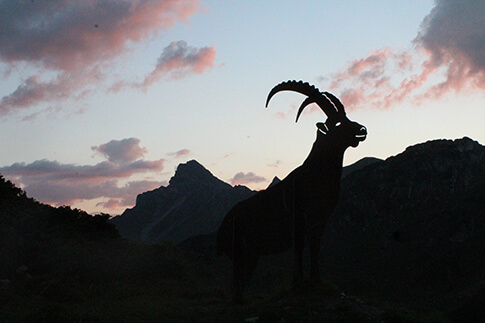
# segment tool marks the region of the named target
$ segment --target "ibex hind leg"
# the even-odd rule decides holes
[[[243,280],[245,270],[244,266],[243,261],[240,261],[240,257],[238,256],[234,256],[233,263],[233,270],[232,293],[232,298],[233,302],[238,303],[242,303],[243,301],[244,283],[244,278]]]
[[[310,278],[313,284],[317,285],[321,285],[320,269],[319,264],[319,258],[321,246],[321,234],[315,234],[310,236],[309,242],[310,246]]]
[[[303,253],[305,246],[304,238],[303,234],[294,234],[293,253],[293,288],[296,289],[300,287],[303,283],[303,263],[302,259],[303,257]]]
[[[254,253],[254,249],[248,248],[245,238],[238,229],[234,230],[233,251],[233,280],[232,291],[233,301],[239,303],[243,303],[243,295],[244,291],[248,285],[257,265],[259,258],[259,254]]]
[[[240,267],[236,267],[234,272],[236,276],[234,277],[233,286],[233,301],[237,303],[244,303],[243,294],[248,285],[257,266],[258,261],[260,257],[247,257],[244,265]]]

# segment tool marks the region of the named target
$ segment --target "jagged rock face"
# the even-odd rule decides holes
[[[485,185],[485,147],[468,138],[456,140],[436,140],[410,147],[403,153],[354,172],[343,179],[340,201],[326,228],[323,257],[326,269],[343,288],[369,290],[390,289],[384,284],[393,284],[397,293],[410,289],[448,288],[464,277],[479,276],[485,267]]]
[[[230,208],[238,202],[251,196],[255,193],[242,185],[234,187],[216,178],[206,169],[196,161],[190,161],[178,166],[175,174],[171,179],[167,187],[161,187],[155,190],[138,195],[135,207],[127,210],[120,216],[116,217],[112,220],[117,226],[122,236],[137,241],[151,243],[166,241],[179,242],[196,235],[209,233],[217,230],[223,218]]]

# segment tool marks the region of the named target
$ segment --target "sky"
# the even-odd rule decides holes
[[[53,205],[68,205],[94,213],[102,212],[116,215],[134,206],[137,194],[167,185],[178,164],[195,159],[219,178],[233,185],[245,185],[253,189],[264,189],[276,175],[281,179],[305,160],[315,139],[315,123],[327,119],[323,112],[312,105],[295,124],[296,110],[304,98],[300,93],[279,92],[265,109],[266,96],[273,86],[285,80],[304,80],[339,97],[345,106],[349,118],[366,126],[369,132],[367,140],[346,152],[344,164],[348,165],[364,157],[386,158],[404,151],[408,146],[434,139],[454,139],[466,136],[485,144],[485,0],[394,1],[372,0],[226,1],[182,0],[152,1],[93,0],[87,1],[51,0],[0,1],[0,174],[24,189],[29,197]]]

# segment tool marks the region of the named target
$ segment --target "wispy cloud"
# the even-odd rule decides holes
[[[164,182],[149,180],[130,180],[131,176],[148,173],[160,173],[164,166],[164,159],[151,161],[140,159],[147,150],[139,146],[139,139],[134,138],[119,140],[113,140],[107,143],[93,147],[95,151],[100,153],[108,159],[94,165],[87,165],[65,164],[44,159],[35,161],[31,163],[15,163],[9,166],[0,167],[0,173],[11,178],[15,178],[15,182],[21,184],[27,193],[40,201],[57,205],[71,204],[77,201],[101,198],[108,198],[111,202],[101,202],[108,205],[127,206],[132,206],[137,194],[161,186]],[[123,187],[118,185],[120,180],[128,181]]]
[[[45,67],[53,70],[76,71],[89,65],[112,59],[120,54],[130,42],[139,42],[160,30],[166,30],[180,21],[185,21],[194,14],[198,6],[198,1],[184,0],[154,1],[145,0],[137,1],[116,1],[104,0],[82,1],[70,1],[55,0],[51,1],[3,1],[0,5],[0,38],[2,45],[0,49],[0,57],[6,63],[27,62],[40,63]]]
[[[276,160],[274,163],[270,164],[268,164],[268,167],[276,168],[280,166],[281,162],[280,160]]]
[[[192,152],[188,149],[182,149],[180,150],[175,152],[171,152],[166,155],[176,158],[180,158],[187,157]]]
[[[0,98],[0,117],[13,113],[19,109],[25,109],[42,103],[65,100],[69,98],[78,99],[107,82],[105,70],[113,67],[116,59],[123,58],[123,54],[132,49],[131,45],[147,40],[151,36],[167,30],[178,23],[187,21],[196,11],[199,6],[198,0],[177,0],[157,1],[145,0],[135,1],[119,0],[68,1],[55,0],[51,1],[0,1],[0,62],[7,64],[7,75],[24,63],[39,71],[25,78],[23,82],[11,93]],[[169,77],[184,76],[193,73],[199,74],[212,67],[216,52],[213,47],[192,48],[182,41],[170,43],[163,52],[154,70],[143,81],[144,89],[167,73]],[[110,87],[113,89],[120,88],[126,82],[122,80]]]
[[[163,168],[163,159],[155,161],[149,161],[139,160],[126,164],[118,164],[108,161],[104,161],[94,165],[86,165],[62,164],[57,161],[52,161],[41,159],[28,164],[23,162],[19,163],[15,163],[9,166],[1,167],[0,171],[6,175],[35,177],[52,180],[73,180],[77,181],[104,180],[112,178],[126,178],[131,176],[136,173],[151,171],[161,171]]]
[[[208,47],[197,48],[190,46],[184,41],[174,41],[164,49],[158,60],[154,70],[148,75],[145,78],[141,83],[135,85],[140,87],[145,88],[158,81],[163,77],[176,78],[181,78],[192,73],[199,74],[203,73],[207,69],[214,67],[214,62],[216,54],[216,50],[212,46]]]
[[[285,113],[281,112],[275,112],[275,114],[274,114],[276,118],[281,119],[286,119],[287,117],[287,115]]]
[[[76,74],[72,74],[67,72],[60,72],[52,79],[47,80],[43,79],[41,74],[37,74],[29,77],[25,80],[11,93],[5,96],[0,99],[0,117],[10,114],[16,110],[28,108],[44,102],[49,103],[62,101],[70,98],[77,99],[81,99],[93,90],[92,85],[101,79],[96,77],[97,72],[93,69],[82,71]]]
[[[235,174],[233,178],[228,181],[230,181],[232,185],[243,185],[251,183],[258,183],[266,181],[267,180],[263,177],[259,176],[252,172],[245,173],[243,172],[239,172]]]
[[[427,100],[437,99],[448,93],[456,93],[461,91],[485,88],[485,19],[485,1],[465,1],[441,0],[423,20],[420,31],[414,40],[414,48],[409,50],[397,50],[390,48],[375,50],[365,57],[350,62],[346,68],[330,77],[326,76],[320,79],[331,91],[335,92],[350,109],[365,107],[384,109],[405,101],[419,104]]]

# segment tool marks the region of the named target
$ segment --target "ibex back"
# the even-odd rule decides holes
[[[355,147],[367,137],[366,127],[347,119],[343,104],[329,92],[321,92],[315,87],[301,81],[288,81],[275,86],[268,95],[266,107],[274,94],[285,90],[298,92],[307,96],[298,110],[296,122],[305,107],[312,103],[316,103],[328,117],[326,121],[317,123],[317,137],[309,154],[303,164],[291,172],[287,177],[277,184],[234,206],[225,217],[219,229],[217,237],[217,250],[219,255],[227,254],[233,262],[233,298],[240,301],[243,292],[248,284],[261,256],[283,252],[293,247],[294,252],[293,267],[294,284],[303,280],[302,255],[306,240],[310,247],[310,278],[317,284],[320,280],[319,266],[318,261],[322,236],[327,222],[337,203],[339,196],[344,152],[349,147]]]

